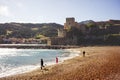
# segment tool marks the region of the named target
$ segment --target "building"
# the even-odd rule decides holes
[[[66,30],[64,29],[58,29],[58,37],[66,37]]]
[[[112,24],[120,24],[120,20],[109,20],[108,22]]]
[[[48,39],[48,41],[47,41],[49,45],[70,45],[85,44],[91,44],[100,43],[104,42],[105,38],[106,35],[111,34],[120,34],[120,20],[112,20],[99,22],[89,21],[84,21],[84,23],[79,23],[74,20],[76,19],[72,17],[70,18],[66,18],[66,22],[64,24],[64,28],[62,29],[58,29],[58,37],[53,37]]]
[[[51,37],[53,38],[49,38],[47,42],[48,45],[66,45],[66,38],[64,37]]]
[[[68,31],[72,28],[79,28],[79,24],[77,22],[76,23],[74,18],[66,18],[66,23],[64,23],[64,29],[58,29],[58,37],[53,37],[48,39],[47,44],[50,45],[76,45],[77,43],[77,37],[76,36],[69,33],[70,32]],[[68,36],[70,34],[69,38]]]
[[[74,18],[66,18],[66,23],[64,23],[64,29],[67,30],[72,29],[70,28],[74,27],[78,28],[79,26],[77,22],[76,23]]]

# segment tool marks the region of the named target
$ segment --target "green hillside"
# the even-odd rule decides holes
[[[5,36],[9,38],[13,37],[18,38],[30,38],[33,37],[31,38],[36,37],[39,35],[42,35],[48,37],[56,37],[57,35],[57,29],[62,28],[63,28],[63,25],[58,24],[54,23],[47,23],[39,24],[25,23],[6,23],[4,24],[0,24],[0,34],[1,36]]]

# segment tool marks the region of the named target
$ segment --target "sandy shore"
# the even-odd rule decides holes
[[[79,56],[69,60],[66,60],[65,62],[52,66],[47,67],[43,70],[38,69],[34,71],[31,72],[18,75],[16,75],[8,77],[0,78],[0,80],[120,80],[120,46],[107,46],[102,47],[84,47],[76,49],[77,50],[84,51],[84,50],[86,51],[86,55],[85,57]]]

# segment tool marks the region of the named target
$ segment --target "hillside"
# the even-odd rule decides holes
[[[9,37],[22,38],[27,38],[36,37],[38,35],[42,35],[48,37],[53,37],[57,36],[57,29],[62,28],[63,28],[63,25],[58,24],[54,23],[47,23],[39,24],[25,23],[7,23],[3,24],[0,24],[0,35],[3,36],[7,36],[9,39]]]

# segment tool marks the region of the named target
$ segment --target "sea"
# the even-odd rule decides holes
[[[61,63],[65,60],[70,59],[72,58],[80,55],[80,52],[72,49],[56,49],[58,50],[52,49],[24,49],[8,48],[0,48],[0,77],[4,77],[13,75],[17,74],[21,74],[27,72],[29,72],[38,68],[40,68],[40,60],[43,59],[44,63],[45,66],[54,65],[56,64],[55,60],[57,56],[58,58],[59,63]]]

